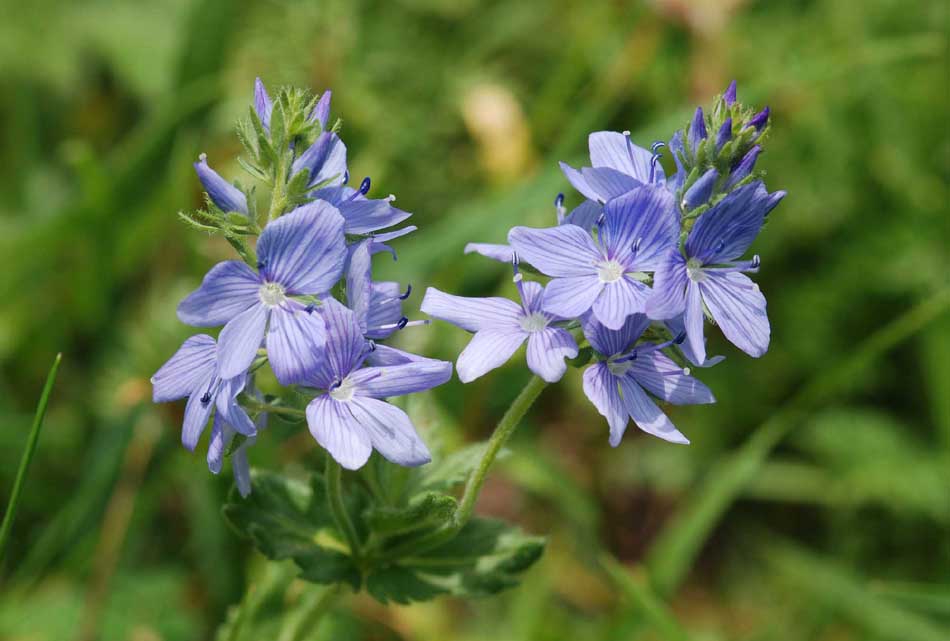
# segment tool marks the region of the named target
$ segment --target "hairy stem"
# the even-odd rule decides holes
[[[509,407],[496,427],[489,441],[488,446],[481,459],[478,466],[472,473],[466,483],[464,492],[451,524],[459,531],[470,518],[487,475],[498,454],[525,415],[547,384],[544,380],[536,376],[532,377]]]
[[[390,549],[387,554],[387,558],[398,558],[432,549],[454,538],[465,525],[471,517],[480,492],[488,473],[498,454],[510,437],[524,416],[548,383],[536,376],[532,377],[509,407],[496,427],[477,467],[468,478],[463,495],[451,521],[438,530]]]
[[[329,506],[336,526],[346,539],[351,551],[351,555],[358,566],[361,556],[361,546],[356,529],[345,508],[342,493],[342,469],[332,456],[327,455],[326,476],[327,493]]]

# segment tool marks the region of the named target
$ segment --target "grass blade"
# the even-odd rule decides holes
[[[62,357],[60,352],[56,357],[50,370],[40,398],[26,446],[22,456],[11,494],[0,530],[0,561],[2,561],[15,517],[27,472],[36,449],[41,428],[46,412],[48,403]]]
[[[672,593],[686,575],[701,547],[727,510],[759,470],[775,446],[818,405],[845,392],[858,373],[888,351],[946,312],[950,306],[950,289],[944,289],[875,332],[856,349],[851,357],[826,370],[824,374],[815,378],[769,419],[759,427],[735,454],[721,459],[700,486],[700,491],[692,495],[657,538],[647,557],[647,566],[654,584],[662,595]]]

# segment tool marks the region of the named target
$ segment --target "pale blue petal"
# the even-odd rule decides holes
[[[200,327],[211,327],[225,324],[242,312],[259,302],[260,279],[251,268],[241,261],[225,261],[216,265],[206,274],[200,287],[185,298],[177,307],[178,319],[187,324]]]
[[[214,339],[208,335],[200,334],[188,338],[176,352],[155,374],[151,379],[153,387],[153,401],[157,403],[176,400],[188,396],[198,389],[202,381],[215,372],[217,347]]]
[[[560,162],[559,165],[565,176],[572,186],[588,199],[601,202],[605,200],[598,190],[597,190],[588,183],[587,179],[580,170],[576,169],[564,162]]]
[[[439,363],[438,359],[433,359],[421,356],[382,344],[376,344],[373,350],[366,358],[366,363],[370,365],[382,367],[420,362],[432,362]]]
[[[216,376],[212,373],[202,380],[198,388],[189,397],[185,410],[182,434],[182,443],[189,450],[194,450],[215,406],[213,399],[207,396],[204,390],[210,390],[215,386]]]
[[[496,261],[507,263],[512,263],[514,252],[510,245],[482,243],[468,243],[464,249],[464,254],[476,253]]]
[[[232,429],[246,436],[252,436],[256,434],[256,426],[241,406],[235,400],[244,388],[247,377],[242,375],[235,378],[221,381],[216,396],[217,416],[221,416]]]
[[[361,327],[362,332],[366,335],[372,285],[371,276],[372,263],[370,249],[374,239],[365,239],[351,246],[346,275],[346,299],[348,307],[352,310]]]
[[[686,262],[678,250],[670,250],[655,272],[651,295],[646,304],[645,312],[651,319],[664,320],[678,316],[684,312],[686,304],[686,292],[688,281]]]
[[[262,277],[267,281],[278,283],[284,287],[288,295],[320,295],[330,290],[342,276],[347,252],[343,228],[343,220],[336,208],[322,201],[316,201],[298,208],[268,224],[263,231],[257,245],[258,258]]]
[[[337,380],[342,380],[361,364],[368,353],[368,343],[364,337],[354,313],[333,298],[328,297],[323,300],[322,315],[326,325],[327,338],[324,350],[326,360],[316,380],[321,383],[320,387],[327,387]]]
[[[527,358],[527,363],[530,370],[548,383],[553,383],[559,381],[567,370],[566,358],[575,358],[578,353],[578,348],[572,335],[567,331],[560,328],[549,327],[543,330],[532,332],[528,335]]]
[[[595,317],[609,329],[617,330],[622,327],[627,317],[633,314],[643,313],[647,301],[651,293],[650,287],[627,276],[623,276],[619,280],[605,284],[603,290],[593,304],[591,309]]]
[[[582,319],[582,325],[585,336],[596,351],[607,357],[618,355],[627,352],[648,327],[650,322],[643,314],[635,314],[628,317],[620,329],[612,330],[606,327],[591,314]]]
[[[367,315],[367,330],[365,334],[367,338],[378,340],[385,339],[397,331],[397,324],[402,317],[402,301],[400,297],[403,293],[400,289],[400,285],[395,282],[386,281],[371,283],[371,289],[369,307]]]
[[[544,293],[543,308],[545,312],[564,318],[577,318],[589,310],[603,290],[605,285],[594,275],[569,278],[556,278],[550,281],[546,287]]]
[[[241,496],[245,498],[250,495],[252,488],[250,470],[246,451],[248,442],[239,447],[231,456],[232,466],[235,482]]]
[[[200,155],[199,162],[193,163],[199,180],[213,203],[224,212],[236,212],[247,214],[248,209],[246,196],[242,191],[227,181],[208,165],[204,154]]]
[[[255,79],[255,91],[254,104],[255,110],[265,129],[269,130],[271,114],[273,105],[264,85],[260,78]]]
[[[617,260],[628,267],[628,271],[652,271],[659,267],[672,249],[677,248],[679,231],[679,219],[673,195],[664,187],[642,186],[621,197],[608,202],[604,208],[605,220],[602,230],[608,257]]]
[[[520,305],[511,300],[499,297],[478,298],[457,296],[445,293],[433,287],[428,287],[420,308],[422,312],[434,318],[448,322],[473,333],[483,329],[511,329],[520,328],[520,321],[523,316],[523,311]]]
[[[371,233],[386,228],[391,227],[409,218],[412,214],[391,205],[391,201],[387,199],[373,199],[357,198],[337,205],[345,221],[345,229],[346,233],[355,235]]]
[[[215,415],[212,425],[212,432],[210,437],[206,460],[211,473],[217,475],[222,469],[225,451],[233,439],[234,433],[227,425],[223,417],[219,413]]]
[[[592,200],[586,200],[563,219],[562,224],[571,224],[580,227],[589,233],[594,228],[599,217],[603,210],[603,206],[597,202]]]
[[[457,360],[456,369],[460,380],[465,384],[506,363],[527,337],[527,333],[522,330],[498,331],[491,328],[476,332],[469,344],[462,352]]]
[[[676,405],[715,403],[715,399],[710,389],[696,378],[685,374],[682,368],[660,351],[653,351],[641,355],[632,362],[627,374],[633,377],[638,384],[659,398]]]
[[[700,216],[688,237],[685,248],[688,256],[698,258],[704,263],[719,263],[733,260],[744,254],[759,232],[763,224],[765,216],[771,208],[768,194],[760,180],[733,191],[708,211]]]
[[[452,366],[450,362],[427,359],[427,360],[386,367],[365,367],[352,373],[347,379],[354,385],[355,396],[379,398],[386,398],[424,391],[443,384],[451,378]]]
[[[638,180],[613,169],[605,167],[584,167],[580,171],[589,191],[597,195],[595,199],[601,202],[606,202],[623,195],[643,184]]]
[[[583,386],[585,394],[601,415],[607,419],[609,427],[609,441],[612,447],[618,446],[625,431],[628,421],[627,414],[624,409],[618,388],[618,380],[609,370],[606,364],[602,362],[588,367],[585,371],[583,377]]]
[[[402,410],[382,401],[370,398],[357,398],[346,405],[353,416],[367,432],[374,448],[386,459],[399,465],[413,467],[425,464],[431,461],[431,456],[425,444],[418,435],[408,416]]]
[[[544,288],[541,284],[535,281],[521,281],[519,289],[523,300],[523,306],[528,313],[534,313],[542,311]]]
[[[656,404],[630,376],[619,377],[624,407],[630,416],[641,430],[670,442],[681,444],[688,444],[689,440],[679,432],[670,420],[659,408]]]
[[[331,105],[332,91],[326,90],[320,97],[308,118],[311,122],[315,121],[319,121],[322,129],[326,131],[328,123]]]
[[[714,187],[719,177],[719,172],[715,169],[710,169],[696,180],[685,193],[683,197],[682,207],[684,211],[689,211],[707,202],[711,196]]]
[[[332,132],[324,132],[319,135],[312,145],[305,150],[293,163],[291,169],[291,177],[304,169],[309,171],[309,185],[314,186],[330,181],[327,185],[342,185],[347,171],[347,152],[346,147],[338,135]]]
[[[269,310],[265,305],[259,303],[243,312],[226,324],[219,337],[218,357],[219,371],[222,378],[228,379],[236,377],[246,372],[253,361],[264,337]]]
[[[701,284],[703,298],[711,314],[726,337],[741,350],[754,357],[761,357],[768,349],[770,338],[770,326],[766,310],[766,300],[756,284],[743,274],[736,272],[707,273],[708,277]]]
[[[706,358],[704,331],[704,324],[705,320],[702,303],[702,293],[698,284],[689,280],[686,295],[684,319],[687,335],[686,340],[690,350],[698,361],[703,362]]]
[[[372,451],[372,444],[368,432],[352,414],[346,404],[332,399],[326,395],[320,395],[308,404],[306,413],[309,430],[319,444],[344,468],[354,470],[364,466]]]
[[[323,316],[315,310],[309,311],[301,306],[294,305],[287,308],[275,307],[272,312],[269,326],[266,336],[266,345],[269,362],[276,377],[282,385],[289,385],[303,382],[311,377],[324,360],[324,347],[327,341],[327,332]]]
[[[554,277],[571,277],[597,274],[596,263],[602,260],[602,255],[589,232],[574,225],[563,225],[556,227],[539,229],[524,227],[515,227],[509,233],[508,240],[519,257],[546,275]]]
[[[589,137],[589,148],[592,167],[608,167],[634,178],[641,183],[650,183],[653,152],[633,144],[628,135],[616,132],[603,131],[591,133]],[[655,177],[663,181],[662,167],[657,164]]]

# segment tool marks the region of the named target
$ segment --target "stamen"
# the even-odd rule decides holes
[[[559,193],[555,199],[554,203],[555,207],[556,218],[559,225],[563,222],[566,212],[566,210],[563,205],[564,201],[564,193]]]
[[[200,400],[203,405],[207,405],[211,400],[211,396],[210,392],[206,392],[201,396]]]
[[[666,146],[666,143],[662,141],[655,141],[651,146],[651,150],[653,153],[657,153],[659,149],[660,149]]]
[[[332,391],[338,388],[342,385],[342,379],[336,378],[338,379],[334,379],[334,380],[328,388],[328,391]]]
[[[756,255],[753,256],[751,263],[751,268],[754,269],[758,269],[761,263],[761,261],[760,256],[756,254]]]
[[[683,332],[681,332],[673,339],[672,343],[678,345],[682,344],[685,340],[687,336],[687,334],[684,330]]]
[[[343,177],[343,184],[347,184],[349,182],[350,174],[348,170],[345,170]]]
[[[266,266],[266,261],[261,260],[257,262],[257,267],[259,271],[263,270]]]
[[[655,182],[656,176],[656,168],[659,160],[663,155],[659,153],[654,153],[651,158],[650,175],[649,179],[650,183]]]
[[[396,325],[397,329],[397,330],[401,330],[405,328],[407,325],[409,321],[408,317],[402,316]]]
[[[315,310],[315,303],[311,303],[306,306],[304,310],[308,315],[313,313]]]
[[[725,243],[723,239],[719,240],[714,250],[713,254],[716,255],[720,253],[724,250],[725,246]]]
[[[365,196],[370,189],[371,184],[371,180],[369,177],[365,177],[361,183],[358,192]]]
[[[555,199],[554,204],[556,208],[561,208],[563,205],[564,199],[565,197],[563,193],[558,193]]]
[[[691,370],[689,367],[685,367],[684,369],[683,367],[682,373],[683,375],[688,376],[691,374]]]
[[[411,284],[407,284],[407,288],[405,293],[399,296],[398,297],[399,300],[407,300],[411,294],[412,290],[412,286]]]
[[[635,241],[632,246],[632,253],[636,254],[639,250],[642,242],[642,237],[638,237]]]

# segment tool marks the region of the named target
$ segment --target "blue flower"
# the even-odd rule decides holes
[[[265,130],[269,131],[271,115],[273,107],[273,103],[263,83],[260,78],[255,78],[255,84],[254,107],[256,113],[262,124]]]
[[[597,225],[597,241],[586,231],[575,225],[565,225],[544,229],[514,227],[509,234],[509,241],[520,258],[552,278],[544,293],[543,310],[565,318],[579,317],[589,310],[607,327],[618,330],[629,315],[643,311],[651,290],[644,282],[647,273],[655,270],[672,248],[676,246],[679,222],[672,194],[666,188],[645,185],[636,188],[624,196],[610,200],[604,207],[602,222]]]
[[[290,173],[292,177],[302,170],[307,170],[309,174],[308,185],[313,187],[328,186],[338,186],[346,183],[347,173],[347,148],[337,134],[331,131],[325,131],[318,135],[316,139],[292,164]]]
[[[342,217],[335,208],[325,203],[320,203],[305,210],[287,214],[268,224],[257,241],[258,273],[241,261],[225,261],[214,266],[205,277],[200,288],[184,299],[178,307],[178,316],[183,322],[200,327],[225,325],[219,337],[219,365],[221,377],[234,378],[248,369],[265,337],[269,361],[276,376],[282,384],[294,383],[318,364],[318,349],[325,341],[325,328],[321,315],[291,297],[303,295],[323,295],[341,278],[346,254]]]
[[[220,473],[226,453],[232,442],[237,432],[224,416],[219,412],[215,414],[208,447],[207,460],[209,470],[216,475]],[[250,468],[247,455],[247,449],[256,443],[257,436],[253,435],[246,438],[230,455],[235,482],[241,496],[246,498],[251,492]],[[260,413],[254,423],[257,433],[266,427],[267,413]],[[263,396],[257,389],[245,389],[246,393],[263,403]]]
[[[647,305],[647,312],[653,319],[671,319],[683,313],[690,350],[698,362],[705,362],[704,325],[704,306],[730,341],[751,356],[758,357],[767,351],[770,334],[765,298],[753,282],[741,272],[757,272],[760,262],[758,256],[749,261],[734,262],[745,253],[759,232],[767,214],[784,198],[785,192],[768,193],[760,180],[733,191],[697,220],[686,241],[684,257],[679,251],[670,251],[655,274],[653,295]]]
[[[374,448],[385,458],[400,465],[417,466],[429,462],[431,458],[427,448],[416,432],[408,416],[401,410],[379,399],[408,394],[429,389],[445,382],[451,377],[452,363],[427,359],[410,360],[404,364],[362,367],[374,347],[364,337],[354,313],[333,299],[326,299],[324,312],[327,328],[327,340],[321,365],[302,383],[322,391],[308,404],[306,411],[308,426],[315,439],[346,469],[358,469],[365,464]]]
[[[379,199],[369,199],[365,197],[371,186],[370,178],[365,178],[357,190],[342,184],[321,188],[310,193],[310,197],[333,204],[339,210],[345,221],[345,233],[353,235],[360,235],[372,233],[395,225],[409,218],[411,214],[392,206],[395,196]]]
[[[568,214],[563,204],[564,200],[564,193],[559,193],[554,202],[558,225],[570,224],[578,226],[586,230],[591,230],[594,226],[603,209],[601,204],[591,200],[586,200]],[[475,253],[500,262],[511,263],[514,259],[514,251],[510,245],[487,243],[468,243],[464,249],[464,254]]]
[[[346,276],[346,297],[348,306],[354,313],[363,334],[367,339],[381,340],[389,337],[397,331],[411,325],[427,324],[429,321],[409,321],[402,313],[402,302],[408,298],[412,290],[410,285],[403,294],[397,282],[373,282],[371,259],[377,244],[374,238],[367,238],[352,246]]]
[[[473,298],[451,295],[430,287],[427,291],[420,310],[435,318],[446,321],[474,333],[472,340],[459,356],[456,367],[460,380],[467,383],[504,364],[526,340],[528,368],[547,382],[556,382],[562,378],[566,370],[565,358],[575,358],[579,352],[576,343],[570,332],[553,324],[564,319],[541,309],[544,291],[540,283],[523,281],[516,268],[515,280],[521,299],[521,304],[502,297]]]
[[[224,212],[237,212],[247,215],[248,211],[247,199],[244,193],[232,184],[228,182],[207,164],[207,158],[205,154],[200,154],[198,162],[193,164],[200,181],[214,205]]]
[[[191,451],[195,448],[212,412],[217,408],[217,417],[226,422],[237,432],[249,436],[256,434],[255,425],[234,399],[244,389],[246,378],[244,373],[234,377],[222,377],[218,370],[219,347],[211,336],[200,334],[188,338],[178,350],[156,373],[151,379],[154,402],[168,402],[187,397],[181,442]]]
[[[716,402],[709,389],[660,351],[673,342],[657,344],[647,343],[635,345],[650,323],[641,313],[628,318],[619,330],[609,330],[590,316],[584,320],[584,332],[591,345],[604,359],[586,369],[583,376],[583,386],[586,395],[609,424],[609,443],[615,447],[619,444],[630,418],[645,432],[674,443],[689,443],[688,439],[680,433],[647,393],[673,404],[703,404]]]
[[[664,170],[658,161],[659,155],[636,145],[630,139],[629,132],[616,132],[602,131],[589,134],[589,147],[591,167],[584,167],[578,170],[563,162],[559,163],[562,171],[574,187],[587,198],[596,202],[605,203],[642,185],[661,184],[665,182]]]

